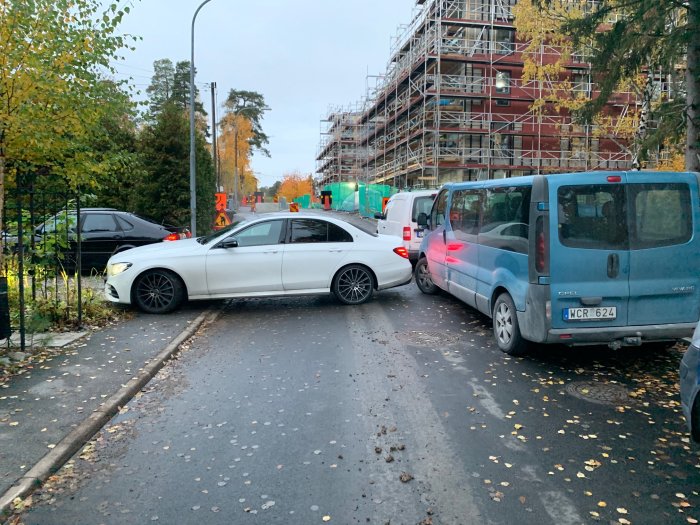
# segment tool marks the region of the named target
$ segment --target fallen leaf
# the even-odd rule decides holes
[[[599,507],[603,508],[607,507],[607,503],[603,501],[599,501],[598,504]]]
[[[329,522],[331,519],[332,518],[328,515],[326,515],[322,517],[323,522]]]

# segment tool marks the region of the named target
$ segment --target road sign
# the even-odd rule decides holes
[[[226,209],[227,199],[226,193],[215,193],[216,201],[215,207],[216,211],[221,212],[225,210]]]
[[[217,215],[214,222],[213,229],[218,230],[223,228],[231,224],[231,221],[227,214],[223,211],[220,211]]]
[[[299,207],[298,203],[294,202],[290,202],[292,203],[289,203],[289,211],[292,212],[299,212]]]

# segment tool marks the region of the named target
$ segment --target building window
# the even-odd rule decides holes
[[[514,37],[515,33],[514,30],[502,28],[494,29],[493,38],[494,53],[504,55],[510,54],[514,52]]]
[[[497,71],[494,78],[495,92],[499,94],[509,94],[510,92],[511,75],[510,71]]]

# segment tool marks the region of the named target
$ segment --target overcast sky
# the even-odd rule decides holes
[[[252,164],[261,186],[269,186],[289,172],[315,173],[322,118],[326,116],[330,106],[347,107],[360,101],[366,92],[369,75],[384,74],[392,45],[401,28],[411,22],[416,0],[211,0],[198,13],[195,26],[195,51],[196,81],[207,111],[211,114],[210,82],[216,82],[218,106],[222,104],[231,89],[244,89],[261,92],[271,110],[264,116],[263,129],[270,138],[271,159],[255,154]],[[190,31],[193,14],[203,0],[119,0],[119,5],[131,5],[131,11],[124,19],[119,32],[142,36],[135,52],[127,52],[124,62],[116,64],[120,78],[131,76],[137,89],[145,91],[151,79],[153,61],[167,57],[175,62],[190,59]]]

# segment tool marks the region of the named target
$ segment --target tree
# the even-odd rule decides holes
[[[220,165],[222,183],[224,187],[224,192],[238,196],[251,193],[250,185],[244,184],[249,180],[254,178],[250,165],[251,154],[250,149],[250,139],[252,135],[252,129],[251,122],[243,116],[230,113],[226,113],[219,122],[220,132],[217,145]],[[238,180],[238,186],[236,189],[236,173]],[[255,186],[251,189],[255,192]]]
[[[150,101],[149,108],[151,115],[155,115],[159,113],[164,105],[173,95],[173,83],[175,72],[171,59],[161,59],[154,61],[153,66],[154,73],[151,79],[151,83],[146,90],[149,96]]]
[[[104,166],[105,177],[93,182],[93,189],[98,205],[113,207],[124,210],[134,210],[134,190],[140,180],[146,177],[137,146],[137,129],[135,115],[135,105],[124,95],[122,101],[123,106],[121,110],[104,116],[90,141],[89,146],[93,151],[95,156]]]
[[[160,59],[153,63],[154,73],[147,91],[150,100],[149,107],[152,118],[159,113],[164,103],[173,101],[183,110],[187,110],[189,106],[190,88],[190,61],[179,61],[174,67],[171,59]],[[195,111],[200,115],[207,116],[202,103],[199,99],[199,91],[195,84]]]
[[[643,91],[639,129],[635,138],[641,145],[642,153],[669,140],[676,143],[685,140],[685,169],[696,171],[700,170],[699,144],[700,108],[700,5],[696,2],[678,2],[674,0],[629,0],[625,2],[614,0],[601,0],[585,4],[586,9],[575,17],[562,12],[560,26],[563,33],[571,39],[575,49],[590,42],[591,63],[601,94],[594,99],[586,102],[578,112],[581,119],[588,122],[604,108],[621,84],[642,75],[648,80]],[[670,95],[651,104],[656,90],[653,83],[658,80],[667,84]],[[542,12],[562,4],[559,0],[534,0]],[[649,120],[660,121],[656,130],[647,130]],[[564,2],[567,7],[574,3]]]
[[[190,215],[189,170],[189,121],[186,114],[172,99],[163,106],[154,123],[144,129],[139,139],[139,147],[146,176],[137,182],[135,206],[137,211],[163,222],[183,226],[189,223]],[[213,222],[215,199],[215,179],[212,158],[202,133],[197,131],[195,144],[197,169],[196,178],[197,224],[202,225],[200,233],[206,233],[207,227]]]
[[[262,126],[261,122],[266,111],[271,110],[266,105],[263,95],[253,91],[237,90],[232,89],[229,94],[225,103],[226,113],[244,116],[251,122],[252,134],[248,139],[252,151],[257,151],[270,158],[270,152],[264,147],[270,142],[267,136],[262,130]]]
[[[266,187],[261,187],[260,189],[263,193],[268,201],[272,201],[272,199],[278,195],[282,182],[278,180],[272,186]]]
[[[29,2],[2,0],[0,4],[0,149],[0,200],[4,197],[6,167],[11,171],[21,163],[45,167],[53,174],[64,177],[70,185],[76,186],[100,175],[99,167],[90,152],[82,146],[99,125],[101,119],[114,110],[113,97],[119,85],[102,82],[102,72],[115,72],[109,64],[127,44],[127,37],[115,34],[117,27],[128,8],[118,9],[115,3],[103,11],[99,0],[36,0]]]
[[[306,194],[312,194],[313,190],[313,179],[311,175],[304,175],[299,172],[292,172],[284,175],[280,185],[277,195],[285,198],[289,201]]]

